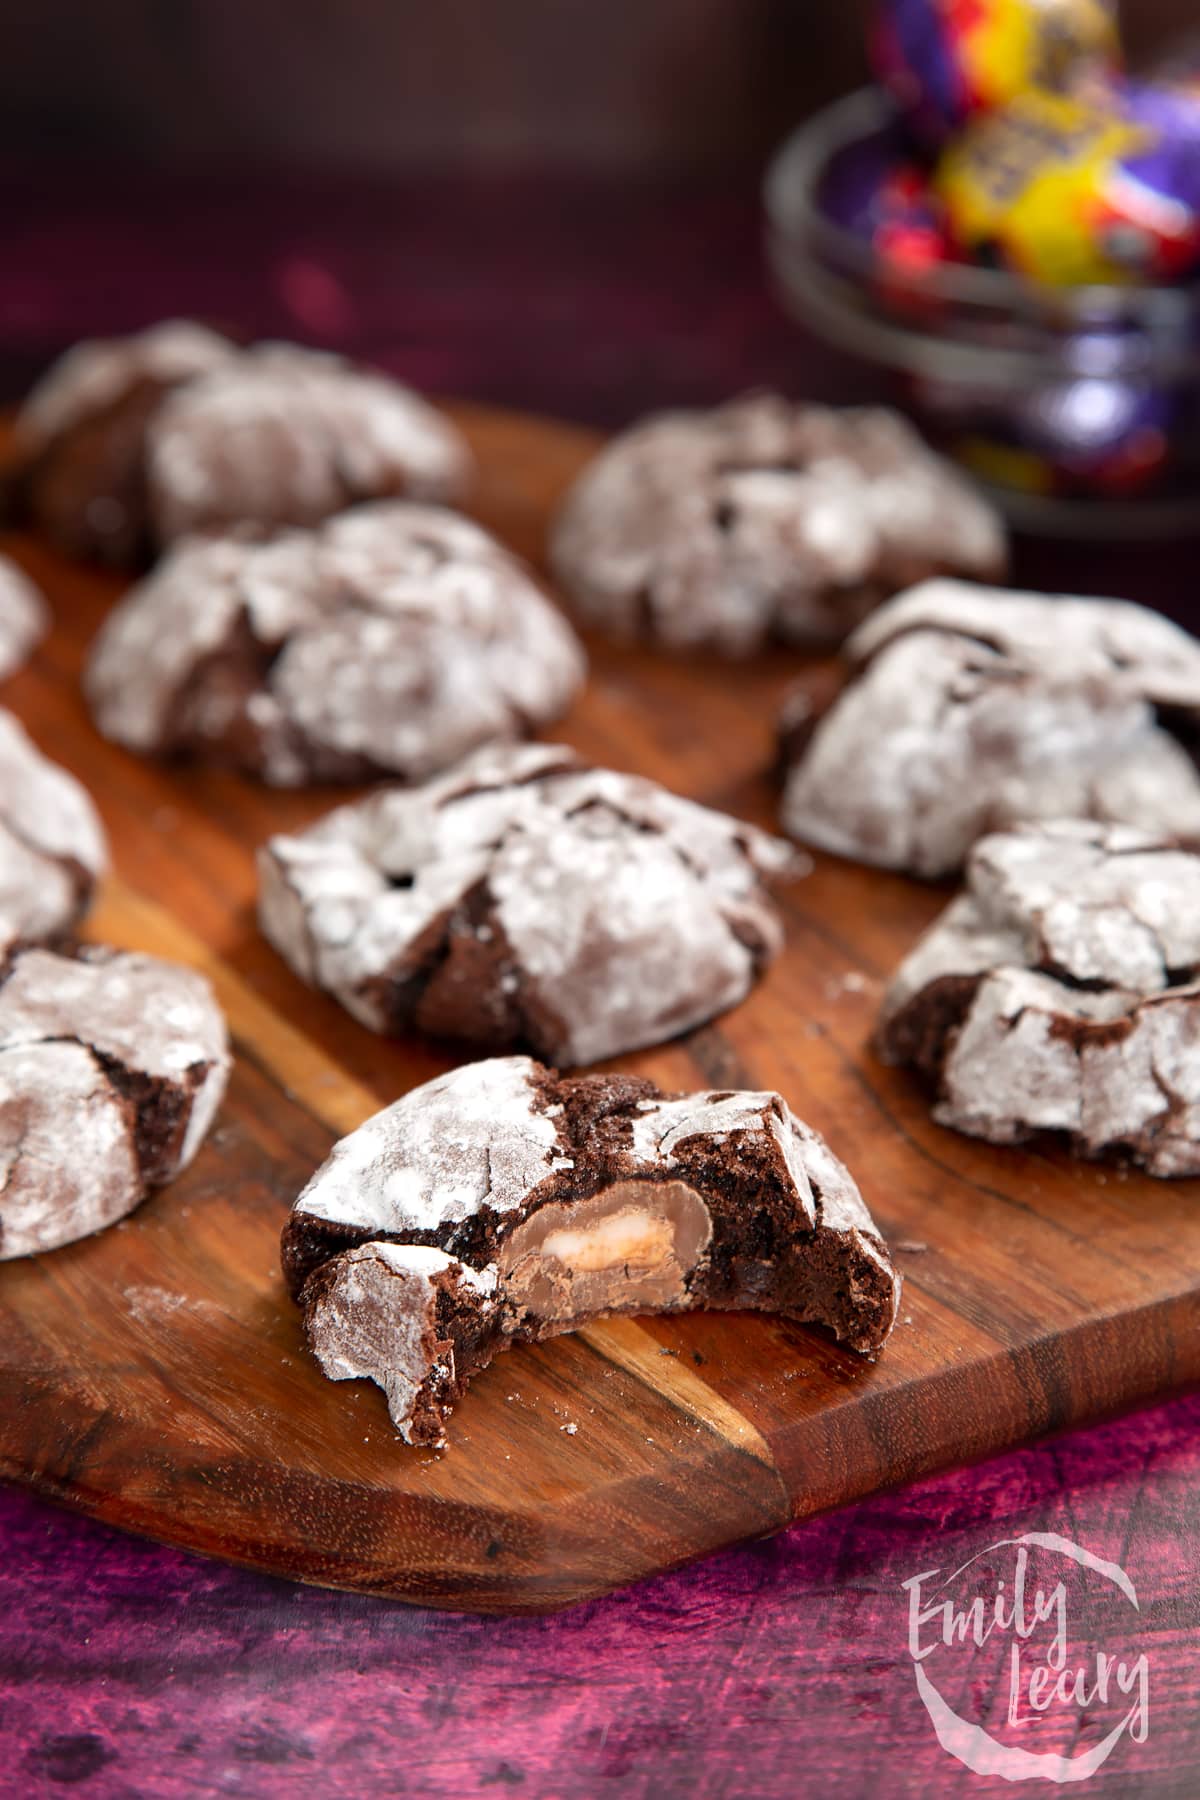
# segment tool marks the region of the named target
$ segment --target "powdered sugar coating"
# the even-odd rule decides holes
[[[1016,1143],[1039,1131],[1063,1132],[1087,1156],[1118,1148],[1158,1175],[1200,1174],[1200,853],[1129,827],[1063,820],[982,839],[969,857],[966,891],[931,928],[899,970],[883,1002],[879,1042],[889,1061],[917,1060],[935,1082],[938,1121],[995,1142]]]
[[[501,1223],[525,1212],[538,1191],[550,1199],[565,1176],[586,1181],[589,1145],[576,1140],[552,1089],[556,1076],[528,1057],[514,1056],[469,1063],[417,1088],[342,1139],[296,1201],[294,1212],[384,1235],[433,1233],[485,1212]],[[719,1152],[721,1144],[758,1139],[790,1190],[796,1228],[859,1234],[878,1252],[883,1243],[852,1178],[818,1135],[797,1118],[777,1092],[702,1092],[681,1096],[651,1095],[631,1107],[629,1133],[617,1153],[607,1144],[603,1156],[611,1179],[668,1180],[679,1175],[682,1151]]]
[[[0,1044],[35,1042],[66,1029],[100,1054],[155,1080],[178,1080],[199,1064],[221,1070],[229,1063],[225,1022],[206,979],[194,971],[139,952],[124,952],[74,959],[32,949],[20,956],[0,991]]]
[[[812,647],[836,645],[882,598],[926,574],[944,570],[985,578],[1001,575],[1006,561],[1005,535],[998,517],[952,467],[931,453],[899,415],[879,408],[834,412],[764,394],[741,399],[709,413],[675,412],[652,417],[620,436],[590,464],[568,496],[552,534],[553,567],[585,619],[625,636],[646,635],[677,649],[712,648],[731,655],[749,653],[774,636]]]
[[[332,1380],[371,1378],[384,1390],[392,1419],[405,1441],[411,1442],[415,1410],[423,1386],[431,1374],[429,1344],[435,1333],[436,1277],[451,1277],[487,1305],[496,1288],[495,1271],[475,1271],[453,1257],[433,1248],[379,1242],[356,1247],[339,1258],[336,1273],[314,1302],[307,1319],[309,1338],[324,1374]],[[447,1378],[454,1380],[454,1346],[447,1344],[441,1354],[448,1359]]]
[[[35,453],[88,417],[107,409],[140,381],[151,380],[167,386],[213,370],[238,353],[228,340],[196,323],[176,320],[163,322],[126,338],[82,341],[58,359],[25,400],[15,424],[16,441],[23,451]]]
[[[95,884],[108,863],[104,833],[89,796],[72,775],[43,757],[14,716],[0,708],[0,965],[19,947],[54,940],[71,931],[87,910]]]
[[[392,1242],[383,1242],[363,1247],[349,1255],[359,1259],[367,1252],[395,1271],[427,1280],[438,1274],[448,1273],[452,1269],[467,1288],[481,1296],[491,1295],[496,1289],[496,1276],[493,1270],[476,1271],[459,1262],[455,1267],[455,1260],[436,1248],[423,1245],[405,1245]]]
[[[49,628],[49,613],[41,592],[16,564],[6,557],[0,555],[0,681],[6,680],[21,668]]]
[[[142,1189],[127,1111],[103,1070],[84,1046],[69,1042],[37,1042],[0,1050],[0,1260],[42,1252],[96,1232],[126,1215],[141,1199]]]
[[[51,1249],[102,1228],[133,1210],[149,1187],[169,1181],[192,1160],[224,1094],[230,1062],[224,1021],[206,982],[193,972],[140,954],[93,950],[74,959],[34,949],[17,956],[0,991],[0,1259]]]
[[[237,581],[252,551],[238,541],[217,539],[186,546],[170,554],[111,611],[92,647],[85,673],[85,691],[99,727],[107,735],[131,749],[151,751],[169,738],[189,679],[195,667],[221,651],[232,636],[244,611]]]
[[[590,766],[565,748],[530,746],[485,749],[419,791],[388,790],[332,813],[302,835],[274,837],[260,854],[260,918],[265,933],[304,979],[335,994],[356,1016],[378,1031],[399,1031],[411,1024],[497,1046],[524,1041],[546,1059],[574,1067],[678,1034],[740,1001],[782,941],[779,923],[766,891],[764,878],[802,873],[791,848],[753,828],[674,796],[651,781]],[[473,997],[464,1002],[457,985],[443,1005],[435,984],[452,956],[471,957]]]
[[[295,1209],[327,1220],[389,1233],[428,1232],[469,1217],[485,1207],[499,1216],[523,1207],[530,1193],[562,1162],[554,1120],[538,1107],[534,1062],[518,1057],[471,1063],[423,1085],[374,1116],[335,1145],[330,1157],[296,1200]]]
[[[276,785],[367,777],[384,771],[419,780],[490,739],[517,737],[563,713],[582,682],[586,665],[576,637],[521,564],[478,526],[442,508],[381,501],[346,512],[312,531],[292,531],[265,545],[232,538],[185,541],[113,611],[94,644],[84,683],[95,718],[103,733],[135,750],[194,754],[231,762]]]
[[[844,653],[852,663],[866,663],[891,641],[919,629],[935,629],[975,638],[1012,658],[1020,666],[1029,666],[1055,648],[1065,668],[1107,680],[1115,674],[1127,674],[1129,690],[1160,703],[1193,704],[1200,673],[1200,643],[1164,616],[1132,602],[1105,598],[1079,598],[994,589],[946,579],[922,582],[880,609],[855,632]]]
[[[767,1091],[740,1091],[724,1094],[702,1092],[673,1099],[643,1102],[633,1122],[632,1151],[638,1162],[650,1168],[673,1169],[680,1148],[706,1142],[719,1146],[733,1134],[766,1136],[778,1148],[792,1185],[797,1213],[811,1226],[861,1236],[861,1247],[881,1262],[886,1260],[880,1236],[852,1178],[818,1134],[798,1118],[778,1093]]]
[[[147,453],[151,513],[158,539],[167,544],[196,531],[223,531],[242,523],[263,527],[314,524],[360,500],[393,494],[429,501],[457,500],[468,485],[471,458],[456,428],[413,391],[379,373],[360,370],[337,357],[285,344],[261,344],[170,396],[158,411],[149,430]]]
[[[845,646],[852,677],[803,744],[787,778],[781,817],[791,835],[839,854],[935,879],[958,868],[980,835],[1024,819],[1067,817],[1128,821],[1171,835],[1200,834],[1200,777],[1191,756],[1170,728],[1172,716],[1200,719],[1200,644],[1163,617],[1126,602],[1009,593],[941,580],[924,584],[879,609]],[[802,709],[792,705],[784,735],[801,724]]]

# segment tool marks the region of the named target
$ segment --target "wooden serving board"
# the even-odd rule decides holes
[[[214,980],[239,1052],[227,1105],[190,1172],[119,1227],[45,1257],[0,1264],[0,1471],[108,1522],[287,1576],[439,1606],[499,1611],[554,1609],[889,1484],[1147,1399],[1200,1378],[1200,1187],[1074,1164],[1055,1151],[998,1151],[936,1128],[912,1080],[876,1064],[866,1046],[882,981],[946,894],[825,858],[784,897],[788,951],[742,1008],[682,1041],[623,1061],[667,1086],[777,1086],[850,1164],[906,1278],[899,1325],[879,1364],[866,1364],[814,1332],[765,1317],[714,1314],[603,1323],[543,1346],[510,1351],[472,1384],[441,1455],[403,1446],[374,1385],[327,1383],[309,1358],[279,1275],[278,1233],[292,1198],[333,1141],[377,1107],[449,1066],[429,1045],[380,1041],[291,975],[255,930],[253,848],[272,830],[310,821],[334,796],[274,793],[228,774],[153,766],[105,744],[89,725],[77,684],[85,648],[120,584],[15,538],[5,544],[44,586],[57,614],[54,635],[3,696],[47,750],[88,782],[110,831],[116,867],[90,923],[92,936],[191,962]],[[744,667],[625,651],[595,642],[592,684],[560,735],[594,758],[646,773],[705,803],[771,824],[772,718],[802,661],[783,652]],[[550,507],[597,441],[566,426],[459,408],[484,468],[476,512],[512,546],[537,560]]]

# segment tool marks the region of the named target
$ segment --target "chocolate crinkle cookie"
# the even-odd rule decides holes
[[[586,661],[573,631],[520,564],[480,528],[448,510],[402,502],[382,502],[352,510],[312,531],[292,531],[264,544],[233,538],[191,539],[176,548],[111,614],[93,646],[84,684],[95,720],[105,736],[139,752],[188,756],[234,766],[276,785],[362,780],[385,774],[421,780],[484,742],[522,737],[565,712],[583,681]]]
[[[903,963],[885,997],[877,1041],[885,1061],[914,1066],[930,1085],[938,1122],[995,1143],[1012,1144],[1045,1132],[1061,1134],[1083,1155],[1118,1153],[1161,1177],[1200,1175],[1200,850],[1129,826],[1058,820],[983,838],[970,853],[966,892],[952,903]]]
[[[49,628],[49,613],[41,592],[14,562],[0,554],[0,681],[6,680],[23,666]]]
[[[620,635],[653,639],[674,650],[710,649],[730,655],[746,654],[777,638],[809,648],[834,647],[878,602],[915,581],[940,572],[998,579],[1006,569],[1006,540],[998,515],[893,412],[879,409],[836,411],[763,394],[744,398],[707,413],[674,412],[653,417],[620,436],[588,466],[568,496],[552,534],[553,568],[583,619]]]
[[[32,521],[68,553],[123,566],[136,565],[184,534],[242,528],[264,535],[281,526],[313,524],[361,500],[394,496],[440,501],[459,498],[469,482],[472,458],[455,426],[416,393],[381,373],[362,369],[338,357],[279,342],[243,349],[196,324],[175,320],[119,340],[84,342],[60,359],[30,395],[16,422],[15,460],[7,481],[9,512]]]
[[[143,955],[88,946],[71,957],[36,949],[19,954],[0,979],[0,1260],[50,1250],[100,1230],[131,1212],[151,1189],[168,1182],[192,1160],[223,1096],[230,1064],[224,1020],[206,980],[189,970]]]
[[[0,709],[0,970],[17,950],[31,945],[56,944],[68,938],[89,908],[96,883],[107,865],[107,846],[101,824],[88,794],[73,776],[41,755],[13,714]]]
[[[8,481],[10,509],[43,532],[69,554],[127,567],[150,554],[152,537],[147,509],[145,452],[147,425],[172,387],[214,369],[239,354],[228,340],[196,324],[174,320],[123,339],[82,342],[59,360],[33,390],[19,413],[15,428],[15,461]]]
[[[560,1335],[599,1315],[715,1308],[763,1310],[824,1327],[858,1353],[875,1355],[894,1324],[900,1281],[850,1174],[775,1093],[729,1092],[666,1096],[649,1081],[611,1074],[565,1078],[522,1056],[468,1064],[408,1094],[341,1141],[299,1197],[282,1234],[284,1274],[304,1311],[308,1340],[326,1375],[336,1380],[369,1377],[385,1390],[393,1419],[407,1442],[442,1444],[445,1418],[473,1375],[508,1345]]]
[[[287,344],[266,344],[255,347],[173,393],[154,414],[148,433],[147,456],[150,509],[157,539],[166,544],[193,532],[221,532],[242,524],[262,529],[313,524],[360,501],[391,496],[438,502],[460,499],[469,483],[472,459],[460,434],[443,415],[411,390],[380,373],[358,369],[340,358]]]
[[[265,933],[303,980],[332,993],[361,1021],[379,1032],[417,1030],[494,1050],[524,1047],[562,1065],[588,1063],[673,1036],[738,1003],[782,944],[782,931],[764,880],[804,872],[790,846],[736,820],[676,797],[650,780],[592,766],[565,748],[530,745],[487,748],[421,790],[387,790],[333,812],[302,835],[273,837],[260,853],[260,919]]]
[[[1193,754],[1200,725],[1200,643],[1160,615],[1128,602],[1013,593],[936,580],[897,598],[862,625],[846,647],[846,683],[823,710],[798,691],[785,713],[782,737],[786,777],[781,820],[793,837],[853,859],[934,879],[955,872],[979,836],[1024,820],[1072,816],[1131,823],[1172,835],[1200,835],[1200,780]]]

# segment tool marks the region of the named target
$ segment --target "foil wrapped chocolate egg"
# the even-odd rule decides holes
[[[1076,92],[1114,73],[1121,64],[1115,0],[882,0],[876,15],[872,44],[876,73],[895,98],[911,126],[926,143],[942,144],[972,118],[1006,105],[1032,87],[1055,92]]]
[[[1175,117],[1153,120],[1114,92],[1105,105],[1034,90],[1018,97],[1008,107],[972,122],[944,152],[934,179],[955,243],[972,260],[1009,269],[1045,284],[1072,285],[1170,281],[1189,274],[1200,258],[1200,136]]]
[[[1159,487],[1169,467],[1178,396],[1146,375],[1121,370],[1123,342],[1105,332],[1080,334],[1071,347],[1069,359],[1076,371],[1058,382],[1041,386],[1020,402],[1014,423],[1017,441],[1046,469],[1050,491],[1065,494],[1103,494],[1123,498]]]
[[[1176,459],[1182,407],[1180,390],[1155,377],[1151,345],[1138,329],[1103,328],[1079,332],[1064,341],[1058,354],[1063,373],[1024,391],[974,390],[926,381],[912,397],[924,413],[936,420],[941,438],[977,475],[997,485],[1043,496],[1128,498],[1158,491],[1169,477]]]
[[[927,168],[913,156],[899,131],[886,130],[848,144],[831,161],[822,184],[820,203],[825,216],[870,249],[876,263],[876,278],[889,286],[916,279],[952,258],[943,204],[933,189]]]

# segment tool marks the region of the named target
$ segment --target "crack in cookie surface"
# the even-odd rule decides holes
[[[193,1158],[224,1094],[230,1063],[224,1019],[206,981],[194,972],[149,956],[88,945],[67,956],[41,950],[18,952],[0,979],[0,1259],[50,1250],[101,1229],[132,1211],[150,1189],[174,1178]]]
[[[145,439],[151,419],[172,387],[211,370],[238,354],[231,341],[188,321],[167,321],[124,339],[84,341],[59,358],[26,399],[15,424],[16,465],[10,480],[15,509],[69,554],[128,568],[148,559],[153,549],[145,477]]]
[[[414,792],[389,790],[334,812],[302,835],[272,838],[260,854],[260,920],[267,935],[303,979],[334,994],[353,1014],[376,1030],[397,1033],[413,1028],[489,1049],[528,1048],[549,1060],[577,1066],[676,1035],[740,1001],[781,946],[781,928],[767,891],[768,878],[797,875],[802,868],[786,845],[742,823],[678,798],[650,781],[594,767],[560,747],[540,746],[484,750],[444,778]]]
[[[815,648],[837,645],[879,601],[921,577],[947,571],[987,579],[1002,576],[1007,556],[1000,520],[949,465],[933,455],[898,415],[877,408],[836,412],[760,393],[708,412],[655,415],[614,440],[582,474],[563,505],[552,535],[553,566],[584,619],[623,636],[650,636],[675,649],[707,648],[733,655],[747,654],[775,637]]]
[[[156,411],[147,435],[147,474],[149,504],[158,541],[169,545],[188,533],[223,531],[248,523],[261,531],[314,524],[364,500],[392,496],[436,503],[461,500],[471,478],[471,458],[463,438],[449,420],[412,390],[380,372],[362,369],[340,357],[283,343],[263,343],[245,351],[174,391]]]
[[[485,742],[517,739],[565,712],[583,681],[586,663],[576,636],[524,567],[477,525],[441,508],[385,500],[353,509],[313,530],[293,530],[265,543],[234,537],[187,540],[114,609],[93,646],[84,681],[94,718],[107,737],[141,753],[187,756],[238,767],[276,785],[357,780],[388,774],[410,781],[428,778]],[[440,558],[429,555],[430,539],[443,546]]]
[[[1045,1132],[1062,1135],[1085,1156],[1120,1153],[1162,1177],[1200,1173],[1200,855],[1191,847],[1129,827],[1065,820],[983,838],[967,861],[967,888],[921,939],[897,973],[884,999],[876,1042],[886,1061],[915,1066],[931,1089],[938,1122],[998,1143],[1015,1143]]]
[[[957,871],[977,838],[1028,818],[1082,817],[1137,824],[1178,837],[1200,833],[1200,778],[1190,745],[1200,716],[1200,643],[1159,615],[1132,603],[1013,593],[933,580],[889,602],[861,626],[845,647],[845,680],[840,690],[807,706],[798,695],[786,707],[780,730],[785,779],[781,821],[792,836],[844,856],[934,879]]]

